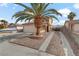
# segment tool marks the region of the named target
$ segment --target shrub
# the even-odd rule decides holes
[[[3,29],[4,27],[4,25],[0,25],[0,29]]]

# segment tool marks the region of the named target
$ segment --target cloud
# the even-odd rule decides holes
[[[72,6],[76,9],[79,9],[79,3],[77,3]]]
[[[19,6],[15,4],[11,4],[13,5],[12,9],[16,10],[15,9]]]
[[[8,3],[0,3],[0,7],[8,7]]]
[[[4,19],[5,21],[5,18],[0,18],[0,20]]]
[[[14,4],[14,6],[19,6],[15,4]]]
[[[60,12],[64,17],[68,17],[67,16],[71,11],[71,10],[67,8],[64,8],[57,11]]]
[[[9,7],[11,5],[8,3],[0,3],[0,7]],[[17,6],[18,8],[18,5],[13,4],[13,5],[12,9],[16,9]]]

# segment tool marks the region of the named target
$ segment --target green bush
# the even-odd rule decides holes
[[[0,25],[0,29],[3,29],[5,27],[2,25]]]

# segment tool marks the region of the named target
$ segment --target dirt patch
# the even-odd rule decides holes
[[[31,35],[27,36],[19,37],[16,39],[11,40],[10,42],[16,44],[28,47],[35,49],[39,50],[37,49],[39,49],[41,45],[48,36],[49,33],[46,33],[42,36],[44,37],[39,38],[31,37]]]

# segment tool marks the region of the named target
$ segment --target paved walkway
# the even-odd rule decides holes
[[[43,51],[47,51],[46,50],[50,42],[51,41],[54,34],[54,32],[51,32],[47,38],[46,38],[44,42],[39,49],[39,50]]]
[[[74,54],[71,47],[70,46],[70,45],[65,37],[62,32],[59,32],[62,42],[65,52],[66,56],[74,56]]]

